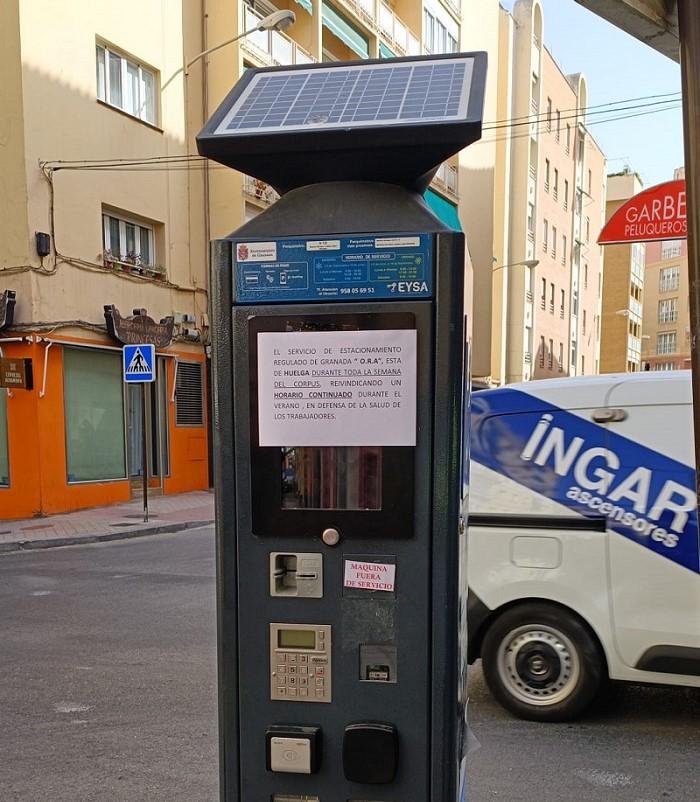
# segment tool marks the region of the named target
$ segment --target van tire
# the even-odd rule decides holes
[[[534,721],[555,722],[570,720],[580,715],[593,701],[603,681],[604,663],[598,644],[584,623],[566,609],[542,602],[528,602],[509,609],[496,618],[485,633],[482,645],[482,664],[485,680],[494,697],[508,710],[520,718]]]

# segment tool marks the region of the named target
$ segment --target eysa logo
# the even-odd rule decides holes
[[[400,281],[398,282],[393,282],[387,285],[388,289],[392,292],[403,293],[428,293],[428,286],[426,281]]]

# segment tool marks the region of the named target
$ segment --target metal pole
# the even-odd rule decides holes
[[[148,504],[148,448],[147,425],[147,397],[150,401],[150,384],[146,383],[142,383],[142,463],[143,485],[143,508],[144,522],[148,523],[149,519]]]
[[[696,491],[700,499],[700,280],[700,56],[700,10],[696,0],[678,0],[678,13],[682,78],[685,152],[685,174],[687,194],[689,298],[690,324],[690,337],[694,417],[694,434],[696,466]]]

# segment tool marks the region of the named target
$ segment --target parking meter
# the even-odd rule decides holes
[[[230,802],[452,802],[464,794],[466,641],[460,609],[467,592],[460,571],[460,460],[464,386],[464,236],[438,221],[421,197],[441,161],[480,137],[486,65],[485,53],[248,70],[198,136],[199,153],[272,184],[282,195],[274,205],[211,247],[211,307],[217,518],[221,797]]]

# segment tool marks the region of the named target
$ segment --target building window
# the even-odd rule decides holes
[[[564,186],[564,210],[567,212],[569,203],[569,181],[565,179]]]
[[[69,482],[102,481],[126,478],[124,401],[121,353],[77,348],[64,348],[63,353],[67,472]]]
[[[428,11],[428,10],[424,10],[424,45],[427,52],[432,53],[442,53],[457,52],[458,48],[457,38],[451,33],[443,22]]]
[[[553,339],[549,338],[549,345],[547,357],[548,368],[552,371],[553,365]]]
[[[424,13],[425,37],[425,47],[427,52],[431,53],[433,52],[432,48],[435,35],[435,19],[431,13],[426,9]]]
[[[547,281],[544,277],[541,281],[541,294],[540,307],[545,310],[546,304]]]
[[[136,265],[151,266],[155,265],[154,240],[154,232],[152,227],[136,221],[118,217],[110,213],[103,213],[103,246],[106,260]]]
[[[547,125],[547,131],[551,131],[552,127],[552,99],[547,97],[547,119],[546,117]]]
[[[550,183],[550,160],[546,158],[545,163],[544,190],[549,193]]]
[[[676,339],[676,332],[671,332],[661,333],[657,335],[657,347],[656,351],[657,355],[673,354],[677,352]]]
[[[570,154],[571,148],[571,125],[567,123],[566,128],[566,155]]]
[[[555,168],[554,172],[553,195],[555,202],[558,198],[559,182],[559,171]]]
[[[667,362],[658,362],[653,366],[653,370],[658,371],[670,371],[676,369],[676,362],[665,361]]]
[[[584,289],[588,289],[588,265],[586,262],[584,265],[584,278],[583,283]]]
[[[578,138],[578,155],[577,157],[579,162],[583,162],[585,154],[585,143],[584,136],[580,135]]]
[[[565,311],[565,290],[562,289],[560,295],[560,318],[564,319]]]
[[[555,299],[555,287],[554,283],[550,283],[550,303],[549,305],[550,309],[550,313],[554,313]]]
[[[545,343],[545,337],[541,334],[540,339],[539,367],[544,368],[545,362],[545,352],[546,348]]]
[[[563,342],[559,343],[558,366],[558,370],[560,373],[563,372],[564,354],[564,349]]]
[[[672,298],[670,299],[660,300],[658,304],[658,323],[665,323],[676,322],[678,318],[678,298]]]
[[[153,71],[103,45],[96,44],[97,98],[135,117],[154,125],[156,124],[156,77]]]
[[[660,273],[659,292],[665,292],[677,290],[679,286],[679,280],[680,270],[679,266],[675,266],[671,267],[660,269]]]
[[[586,334],[587,312],[585,309],[582,312],[582,334],[584,335]]]
[[[535,231],[535,207],[533,203],[528,203],[528,215],[527,219],[528,237],[531,241],[534,241]]]
[[[557,253],[557,229],[554,225],[552,228],[552,247],[551,254],[552,258],[556,259]]]
[[[590,196],[591,193],[592,187],[592,170],[590,169],[588,170],[587,179],[587,192]]]
[[[663,241],[661,248],[661,259],[664,260],[679,257],[681,254],[682,245],[681,241]]]
[[[202,364],[198,362],[178,362],[177,368],[176,391],[176,425],[191,427],[204,425],[204,401]]]
[[[572,313],[574,316],[578,316],[578,292],[573,290],[572,301]]]
[[[561,111],[557,109],[556,114],[556,141],[558,142],[560,141],[561,127]]]
[[[581,375],[585,375],[585,356],[583,355],[581,355]]]
[[[585,231],[586,243],[590,243],[590,218],[586,215],[585,222]]]
[[[548,229],[549,231],[548,221],[544,218],[543,225],[543,251],[547,252],[548,248]]]
[[[9,486],[9,466],[8,443],[7,408],[7,394],[4,389],[0,389],[0,487],[4,487]]]
[[[566,265],[568,240],[566,235],[562,235],[562,258],[561,260],[563,265]]]

